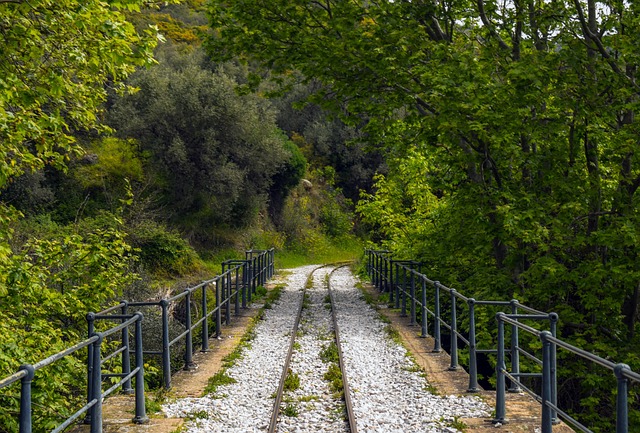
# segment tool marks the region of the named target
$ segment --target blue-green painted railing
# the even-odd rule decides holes
[[[226,324],[230,324],[232,304],[236,315],[240,312],[240,303],[244,309],[259,285],[265,284],[274,274],[274,250],[247,250],[244,260],[229,260],[222,263],[222,274],[189,288],[174,296],[155,302],[131,302],[123,301],[98,313],[87,314],[89,338],[34,364],[24,364],[14,374],[0,379],[0,389],[20,383],[19,433],[33,433],[31,388],[38,371],[65,357],[87,348],[87,367],[86,371],[87,379],[87,394],[86,403],[51,432],[61,432],[84,416],[84,422],[90,425],[90,433],[102,433],[102,408],[103,399],[119,389],[125,393],[135,393],[135,410],[134,423],[147,423],[144,395],[144,355],[160,355],[162,360],[163,382],[165,388],[171,387],[171,347],[184,339],[184,369],[193,369],[193,336],[197,329],[201,331],[201,351],[207,351],[209,330],[213,326],[217,337],[220,333],[223,313]],[[143,351],[144,338],[142,325],[143,315],[138,311],[131,313],[135,308],[157,306],[161,308],[162,347],[160,351]],[[185,329],[181,334],[170,340],[169,327],[169,313],[171,305],[184,300],[184,315],[181,319]],[[120,345],[107,354],[101,352],[105,338],[119,335]],[[102,373],[104,364],[120,355],[121,371],[116,373]],[[201,295],[201,310],[194,316],[191,308],[192,298],[196,293]],[[95,330],[97,321],[114,321],[119,322],[100,333]],[[104,379],[116,377],[120,380],[108,389],[103,391]],[[215,309],[208,311],[208,295],[215,296]],[[132,369],[130,357],[133,353],[135,362]],[[134,337],[133,349],[129,340],[132,333]],[[131,379],[136,380],[133,389]]]
[[[628,413],[629,403],[628,387],[630,382],[640,382],[640,374],[631,370],[628,365],[612,362],[574,346],[558,338],[556,332],[559,318],[557,314],[539,311],[513,300],[508,301],[478,300],[468,297],[424,275],[421,263],[411,260],[393,260],[391,251],[366,249],[365,254],[367,272],[374,286],[389,296],[389,302],[401,311],[401,315],[409,318],[410,325],[416,325],[419,311],[422,338],[429,335],[428,316],[433,318],[432,334],[434,341],[433,352],[442,351],[441,328],[446,327],[450,336],[450,370],[458,370],[458,341],[464,342],[469,350],[469,379],[468,392],[478,392],[477,354],[481,353],[496,354],[496,403],[494,424],[503,424],[507,421],[506,406],[506,393],[524,391],[541,403],[541,433],[552,433],[552,425],[558,422],[558,416],[582,432],[593,433],[590,429],[557,406],[557,358],[556,353],[559,348],[610,370],[617,380],[616,421],[615,433],[629,433]],[[491,306],[507,309],[496,314],[497,328],[497,348],[478,349],[476,337],[476,307]],[[536,337],[542,342],[542,354],[540,358],[522,348],[519,331],[523,331]],[[521,355],[531,362],[542,367],[542,372],[521,372]],[[528,377],[539,377],[541,382],[541,390],[539,394],[525,385],[521,380]],[[538,330],[522,321],[548,323],[548,330]],[[457,327],[462,323],[458,313],[465,313],[467,328],[461,333]],[[505,346],[505,323],[510,327],[509,350]],[[510,357],[510,370],[506,366],[505,353]],[[447,308],[448,315],[441,314],[443,303]],[[511,382],[507,390],[506,379]],[[461,308],[458,301],[468,308]]]

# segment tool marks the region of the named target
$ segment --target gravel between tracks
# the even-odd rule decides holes
[[[366,304],[355,285],[356,281],[347,268],[335,272],[332,280],[347,371],[359,432],[366,432],[457,432],[449,425],[455,417],[488,416],[488,408],[476,397],[438,396],[425,391],[426,382],[409,359],[403,347],[389,340],[385,333],[385,324],[378,319],[377,313]],[[186,433],[241,433],[262,432],[267,430],[273,404],[273,395],[277,388],[288,346],[291,331],[306,279],[315,266],[306,266],[290,270],[284,282],[286,286],[279,301],[265,312],[264,319],[257,324],[251,347],[244,350],[243,355],[226,373],[238,382],[219,387],[216,394],[198,398],[179,399],[162,407],[168,417],[189,417],[193,421],[186,423]],[[297,394],[298,417],[282,417],[278,432],[343,432],[344,424],[337,419],[341,409],[331,399],[325,387],[316,380],[326,369],[316,355],[323,343],[320,337],[324,330],[329,331],[328,309],[323,313],[325,271],[317,273],[314,283],[315,289],[309,291],[309,310],[301,326],[304,331],[298,341],[303,350],[294,356],[292,369],[300,375],[301,387]],[[303,403],[299,400],[312,395],[320,397]],[[333,416],[322,416],[322,410],[332,411]]]

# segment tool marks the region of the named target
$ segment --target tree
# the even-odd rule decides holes
[[[149,175],[154,178],[164,197],[164,205],[172,222],[194,240],[209,241],[216,227],[241,227],[252,221],[259,211],[266,207],[266,199],[276,173],[283,174],[282,167],[293,155],[284,147],[287,139],[275,126],[275,112],[266,101],[254,95],[239,96],[235,92],[236,82],[220,70],[215,72],[205,67],[205,61],[199,51],[189,55],[181,55],[174,52],[164,57],[160,65],[137,74],[129,83],[140,88],[140,92],[117,101],[110,113],[111,123],[122,137],[137,138],[143,152],[149,153]],[[300,175],[295,170],[291,174],[297,184]]]
[[[640,229],[636,192],[640,184],[639,125],[635,117],[640,89],[636,83],[640,24],[637,5],[623,2],[569,1],[546,2],[446,1],[382,1],[378,2],[251,0],[230,3],[220,0],[211,3],[212,26],[215,31],[210,44],[213,53],[243,54],[284,75],[295,69],[325,85],[316,100],[342,107],[345,115],[369,114],[367,132],[387,145],[389,175],[379,180],[377,194],[368,197],[362,214],[388,235],[388,245],[406,248],[408,254],[423,258],[441,278],[448,275],[454,285],[468,288],[472,296],[513,297],[560,313],[564,335],[578,341],[587,349],[601,350],[606,335],[608,354],[637,367],[640,363],[636,355],[640,277],[637,241]],[[570,384],[559,392],[574,402],[573,409],[596,421],[601,420],[605,401],[590,399]],[[601,378],[591,375],[589,379],[602,384]]]

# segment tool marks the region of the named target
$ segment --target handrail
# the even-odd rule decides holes
[[[65,357],[87,348],[87,385],[86,404],[55,428],[52,433],[61,432],[85,414],[84,422],[90,425],[90,433],[101,433],[103,420],[102,413],[102,400],[120,387],[124,393],[135,393],[135,410],[134,423],[147,423],[144,395],[144,355],[160,355],[162,359],[163,382],[165,388],[171,387],[171,346],[185,339],[184,369],[193,369],[193,335],[199,327],[202,336],[201,351],[208,351],[209,328],[213,324],[217,336],[221,334],[222,313],[227,326],[230,322],[232,301],[235,305],[235,314],[240,315],[240,298],[242,298],[242,308],[246,308],[246,303],[259,285],[265,284],[275,273],[274,252],[272,248],[267,250],[250,250],[246,252],[246,260],[223,261],[222,273],[165,299],[147,302],[132,302],[122,301],[97,313],[91,312],[87,314],[88,338],[72,346],[33,364],[23,364],[15,373],[0,379],[0,390],[21,381],[20,398],[19,433],[32,433],[33,425],[31,414],[31,385],[38,371]],[[161,308],[162,351],[144,351],[143,344],[142,312],[134,310],[143,307],[157,307]],[[169,333],[170,306],[178,302],[185,302],[185,311],[182,318],[185,330],[170,341]],[[102,344],[107,337],[112,337],[120,332],[120,345],[108,353],[102,353]],[[121,372],[103,373],[103,365],[120,356]],[[201,296],[201,309],[193,324],[192,303],[194,295]],[[96,321],[118,321],[101,332],[96,332]],[[103,378],[116,377],[120,380],[103,392]],[[215,298],[215,308],[209,312],[207,294],[212,291]],[[129,337],[132,332],[134,336],[134,344],[130,346]],[[135,365],[131,368],[130,354],[134,355]],[[132,379],[136,384],[132,389]],[[210,324],[212,315],[215,321]]]
[[[389,294],[389,302],[399,309],[401,316],[408,317],[411,325],[416,324],[419,314],[422,328],[421,337],[428,337],[428,317],[433,317],[434,352],[441,352],[441,327],[448,329],[451,336],[449,349],[451,360],[449,370],[456,370],[458,366],[458,341],[465,343],[469,349],[469,381],[468,392],[478,392],[477,353],[497,353],[496,374],[496,406],[494,424],[506,422],[505,391],[516,392],[523,390],[532,395],[541,405],[541,433],[551,433],[553,424],[558,422],[558,416],[582,431],[593,433],[557,406],[556,352],[559,347],[614,372],[618,385],[616,416],[616,433],[628,433],[628,386],[630,381],[640,382],[640,373],[632,371],[627,364],[618,364],[581,349],[566,342],[556,336],[558,314],[541,311],[514,300],[477,300],[466,296],[457,291],[429,278],[422,273],[420,262],[409,260],[394,260],[392,251],[365,249],[366,269],[373,285],[382,292]],[[491,306],[509,310],[497,313],[497,349],[476,349],[476,307]],[[542,342],[543,347],[541,359],[520,346],[519,330],[532,335]],[[520,355],[542,366],[542,372],[521,373]],[[541,393],[537,394],[522,383],[520,379],[527,377],[539,377],[543,380]],[[457,300],[466,303],[467,332],[459,332],[458,307]],[[548,323],[548,330],[540,330],[521,321],[531,321]],[[505,324],[510,326],[510,348],[505,348]],[[505,360],[506,353],[510,358],[511,369],[507,370]],[[449,318],[442,314],[442,307],[448,310]],[[507,377],[511,383],[510,388],[505,387]],[[429,286],[432,290],[428,297]]]

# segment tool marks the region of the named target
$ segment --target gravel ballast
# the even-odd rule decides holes
[[[458,432],[452,425],[454,418],[487,417],[489,409],[480,399],[470,396],[438,396],[427,391],[428,384],[403,347],[390,339],[385,331],[386,324],[379,319],[377,312],[367,305],[356,285],[356,281],[348,269],[342,268],[334,272],[331,282],[334,293],[348,380],[352,390],[352,399],[359,432]],[[264,320],[259,321],[254,330],[254,337],[240,359],[226,371],[237,383],[220,386],[215,394],[199,398],[179,399],[162,407],[167,417],[189,417],[185,432],[193,433],[216,432],[262,432],[267,430],[279,379],[281,375],[293,325],[306,279],[316,266],[306,266],[287,271],[281,298],[265,311]],[[282,407],[289,405],[298,416],[280,416],[278,432],[346,432],[343,402],[335,399],[323,377],[328,365],[320,360],[320,352],[330,340],[331,323],[330,310],[325,306],[326,292],[324,279],[330,269],[324,267],[315,273],[314,288],[309,290],[290,370],[300,377],[300,387],[286,394]]]

